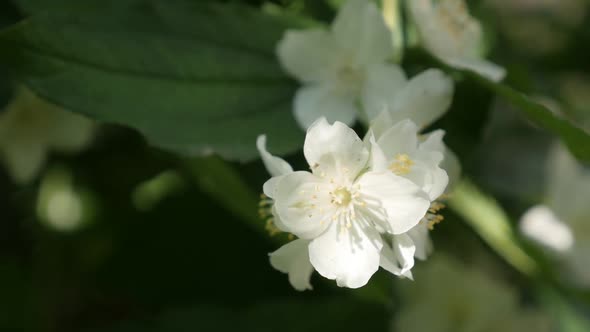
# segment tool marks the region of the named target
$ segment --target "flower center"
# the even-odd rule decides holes
[[[414,164],[414,161],[406,154],[397,154],[395,157],[394,161],[390,164],[389,169],[393,172],[398,175],[405,175],[410,173],[411,172],[411,168]]]
[[[351,65],[343,65],[337,72],[338,89],[346,93],[355,93],[360,90],[364,77],[363,73],[360,69],[355,68]]]
[[[479,24],[473,20],[468,11],[463,0],[441,0],[436,5],[436,11],[439,21],[446,29],[449,35],[453,39],[454,47],[461,53],[471,53],[475,47],[476,48],[481,36],[481,30]]]
[[[352,195],[350,191],[346,188],[344,187],[340,187],[332,192],[331,195],[332,196],[331,203],[336,205],[339,206],[345,206],[349,205],[352,200]]]

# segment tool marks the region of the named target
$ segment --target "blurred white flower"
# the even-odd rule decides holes
[[[290,281],[297,290],[310,289],[309,278],[314,268],[327,279],[335,279],[339,286],[357,288],[365,285],[380,266],[397,275],[409,276],[408,272],[412,267],[416,247],[407,232],[416,226],[425,215],[430,205],[429,197],[418,185],[388,169],[387,160],[373,157],[377,155],[384,155],[374,138],[362,141],[351,128],[340,122],[329,125],[325,118],[320,118],[308,130],[304,146],[304,153],[312,172],[292,171],[285,161],[268,153],[265,148],[264,135],[258,139],[258,146],[265,164],[273,176],[264,186],[264,193],[273,200],[272,208],[276,225],[280,230],[296,235],[299,239],[288,244],[271,255],[271,263],[277,269],[289,274]],[[403,151],[412,151],[417,148],[411,145],[416,139],[399,136],[410,145]],[[416,132],[406,131],[402,134],[416,136]]]
[[[590,267],[588,259],[590,255],[590,205],[588,201],[590,194],[590,169],[578,163],[565,147],[556,144],[551,151],[547,166],[547,183],[545,204],[533,207],[524,214],[520,222],[520,228],[524,235],[551,251],[563,265],[563,271],[567,277],[584,287],[590,287]]]
[[[78,231],[92,221],[93,211],[93,201],[91,192],[82,188],[75,184],[70,170],[62,167],[53,167],[44,173],[40,182],[36,208],[38,219],[50,228],[56,231],[65,233]]]
[[[480,50],[483,36],[481,27],[478,21],[472,17],[469,13],[464,0],[413,0],[407,2],[409,10],[418,31],[423,47],[442,61],[453,67],[471,70],[493,81],[501,81],[505,75],[505,69],[480,57]]]
[[[322,29],[312,29],[303,31],[293,30],[287,31],[277,47],[277,53],[281,64],[287,72],[304,84],[297,92],[294,103],[295,118],[304,129],[309,127],[317,118],[324,116],[330,122],[339,121],[351,126],[359,114],[358,102],[362,95],[367,81],[376,81],[391,93],[397,88],[396,84],[404,74],[398,66],[385,62],[393,53],[392,35],[375,3],[365,0],[349,0],[341,8],[330,30]]]
[[[44,163],[49,152],[53,150],[63,152],[72,152],[80,150],[89,144],[94,134],[94,124],[86,118],[65,111],[41,99],[26,88],[22,87],[18,90],[14,99],[0,115],[0,155],[7,169],[15,180],[20,183],[25,183],[31,180],[37,175]]]
[[[443,115],[451,105],[454,89],[454,85],[451,78],[438,69],[429,69],[408,80],[402,71],[398,75],[387,78],[376,74],[371,76],[366,82],[363,101],[363,106],[370,119],[374,119],[370,126],[377,136],[395,124],[407,119],[411,120],[422,129],[431,124]],[[388,111],[385,115],[382,111]],[[388,78],[391,82],[387,83]]]
[[[571,229],[559,219],[549,207],[542,205],[531,207],[522,217],[520,223],[520,228],[521,232],[531,239],[558,253],[566,252],[573,248],[574,240],[574,236]]]
[[[445,256],[436,256],[425,265],[416,269],[416,278],[414,283],[403,285],[400,290],[404,304],[394,322],[396,331],[411,332],[482,332],[503,331],[516,332],[525,331],[550,332],[550,326],[547,318],[537,311],[525,309],[520,306],[516,292],[511,288],[479,270],[468,268]]]

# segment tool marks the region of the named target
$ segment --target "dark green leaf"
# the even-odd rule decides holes
[[[567,145],[573,154],[579,159],[584,162],[590,163],[590,134],[571,123],[567,120],[558,116],[546,107],[532,100],[525,95],[504,84],[495,83],[471,72],[465,72],[470,76],[487,88],[491,90],[518,109],[522,111],[527,118],[537,125],[559,136]]]
[[[49,1],[43,0],[13,0],[14,3],[23,14],[31,14],[43,12],[49,12],[53,11],[62,12],[67,11],[78,12],[82,10],[96,10],[107,7],[113,7],[117,6],[121,8],[134,2],[138,2],[138,0],[86,0],[82,1],[70,0],[53,0]]]
[[[271,17],[242,6],[207,5],[186,0],[162,1],[137,1],[127,9],[94,10],[83,14],[50,12],[37,15],[0,34],[1,59],[9,62],[18,76],[41,96],[68,109],[86,114],[99,120],[123,124],[138,129],[154,145],[189,155],[216,153],[230,159],[247,160],[256,156],[255,141],[258,134],[267,133],[273,151],[283,154],[296,150],[304,139],[291,114],[291,102],[295,85],[281,70],[274,54],[274,47],[288,24],[275,17]]]
[[[229,331],[258,332],[274,331],[291,332],[310,331],[353,331],[357,330],[376,331],[386,331],[388,323],[388,313],[382,306],[344,298],[318,299],[312,301],[291,300],[274,301],[253,305],[245,310],[233,310],[227,307],[211,305],[202,305],[187,309],[174,311],[153,319],[140,322],[125,323],[112,328],[100,330],[107,332],[132,332],[137,331],[148,332]]]

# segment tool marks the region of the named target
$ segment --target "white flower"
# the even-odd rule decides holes
[[[388,94],[380,92],[374,89],[375,93],[371,98],[367,98],[364,106],[366,111],[373,119],[370,128],[371,133],[378,139],[394,126],[408,119],[418,126],[419,132],[432,124],[446,112],[451,104],[454,90],[453,80],[438,69],[429,69],[419,74],[408,81],[403,77],[399,77],[395,86],[399,87],[396,92]],[[440,164],[448,174],[451,182],[456,182],[459,178],[461,171],[459,161],[453,152],[440,141],[439,146],[432,147],[442,151],[444,158]],[[378,85],[371,82],[370,86],[374,87]],[[427,134],[423,139],[429,138]],[[442,135],[441,131],[436,135]]]
[[[303,128],[307,128],[319,117],[326,117],[330,122],[339,121],[349,125],[353,123],[359,112],[357,104],[362,95],[367,80],[378,80],[386,88],[388,93],[395,90],[396,77],[404,74],[398,66],[386,63],[393,51],[392,35],[375,3],[364,0],[349,0],[343,5],[330,30],[316,29],[303,31],[289,30],[278,44],[277,51],[279,59],[285,70],[305,85],[297,92],[294,103],[295,118]]]
[[[265,163],[275,176],[264,184],[264,193],[274,201],[273,210],[276,226],[283,231],[296,235],[299,239],[271,254],[271,262],[278,270],[288,273],[294,287],[301,290],[310,288],[309,277],[313,269],[306,264],[307,259],[323,277],[336,280],[339,286],[357,288],[365,285],[380,266],[398,275],[403,275],[413,266],[414,246],[408,242],[406,233],[420,222],[431,204],[428,197],[417,185],[387,169],[376,171],[371,170],[371,151],[377,148],[374,144],[363,142],[352,129],[339,122],[329,125],[325,118],[320,118],[308,130],[304,146],[304,154],[312,172],[292,171],[282,159],[272,156],[265,151],[264,137],[259,138],[258,147]],[[392,242],[383,239],[392,236],[397,238]]]
[[[448,257],[437,255],[429,263],[416,269],[416,280],[411,284],[405,284],[400,288],[401,298],[404,304],[395,318],[395,331],[412,332],[445,332],[449,331],[458,332],[527,331],[550,332],[550,321],[539,312],[531,309],[525,309],[520,306],[515,290],[490,276],[482,271],[466,267]]]
[[[538,205],[529,209],[522,217],[519,224],[521,232],[532,240],[557,253],[565,253],[571,250],[574,244],[574,234],[568,225],[561,221],[549,207],[542,205]]]
[[[414,255],[420,259],[426,259],[432,249],[432,244],[428,234],[429,230],[435,222],[439,221],[439,217],[435,215],[438,210],[438,205],[435,201],[442,195],[446,188],[449,180],[446,171],[439,167],[444,157],[445,147],[442,141],[444,131],[438,130],[424,137],[419,137],[418,133],[420,129],[411,120],[405,120],[389,128],[377,138],[371,137],[374,144],[372,155],[372,170],[377,171],[387,170],[399,176],[405,177],[421,188],[428,195],[433,210],[423,218],[421,222],[404,234],[408,238],[401,240],[415,248]],[[397,235],[394,240],[400,241]]]
[[[422,129],[431,124],[445,113],[451,104],[454,90],[454,85],[451,78],[438,69],[429,69],[408,80],[402,72],[390,81],[396,89],[392,89],[386,84],[385,79],[381,79],[376,75],[367,82],[365,94],[371,96],[363,99],[363,106],[369,117],[373,120],[371,124],[372,131],[378,136],[393,125],[407,119],[411,120]]]
[[[85,118],[65,111],[40,99],[29,90],[23,87],[18,90],[14,99],[0,115],[0,155],[8,170],[17,182],[24,183],[33,179],[42,167],[50,150],[69,152],[77,151],[88,145],[93,136],[94,126],[92,122]]]
[[[409,10],[417,29],[423,46],[431,53],[447,64],[459,68],[471,70],[493,81],[501,81],[505,75],[505,69],[481,58],[479,52],[482,42],[482,30],[479,22],[470,15],[465,4],[464,0],[412,0],[407,2]]]
[[[445,113],[451,104],[454,87],[452,79],[439,70],[431,69],[423,72],[408,81],[405,77],[398,77],[396,93],[387,94],[378,90],[378,82],[370,82],[367,86],[371,87],[374,94],[364,105],[366,112],[375,119],[371,122],[370,134],[379,148],[373,154],[374,159],[381,156],[381,166],[409,179],[419,186],[428,194],[432,204],[432,209],[418,225],[409,231],[408,235],[416,247],[415,257],[424,260],[432,250],[432,243],[429,236],[429,230],[433,224],[441,220],[437,213],[442,205],[436,202],[444,192],[450,192],[449,179],[454,183],[460,178],[460,164],[454,153],[444,145],[442,139],[445,133],[440,129],[422,136],[418,135],[423,129],[431,124]]]
[[[520,222],[520,228],[524,235],[550,250],[563,265],[562,271],[571,279],[581,286],[590,287],[590,267],[587,262],[590,254],[590,205],[588,201],[590,194],[590,169],[580,164],[572,157],[567,149],[560,145],[555,145],[550,153],[547,168],[547,184],[545,204],[533,207],[524,214]]]
[[[440,166],[444,156],[445,149],[442,139],[445,131],[437,130],[423,137],[418,137],[419,128],[411,120],[405,120],[395,125],[373,140],[376,144],[372,156],[373,171],[383,171],[388,170],[397,175],[407,178],[422,188],[424,192],[428,194],[430,201],[435,201],[445,190],[448,183],[448,175]]]

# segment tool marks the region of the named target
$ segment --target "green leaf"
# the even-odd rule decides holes
[[[482,192],[473,184],[467,180],[463,180],[457,184],[449,201],[449,207],[460,216],[481,236],[483,240],[510,264],[522,273],[528,276],[533,276],[539,273],[539,268],[535,260],[519,245],[508,217],[502,208],[493,198],[486,195]]]
[[[549,288],[540,287],[537,292],[541,299],[542,304],[546,307],[546,311],[549,312],[559,328],[557,330],[564,332],[582,332],[590,330],[590,322],[588,318],[584,316],[583,312],[579,311],[568,299],[558,292]]]
[[[300,148],[304,136],[292,117],[291,102],[296,85],[282,71],[274,54],[275,45],[289,25],[295,24],[292,19],[285,21],[242,6],[205,4],[186,0],[161,1],[137,0],[124,7],[108,6],[101,10],[61,12],[51,11],[36,15],[0,33],[0,60],[7,62],[19,77],[42,97],[66,108],[103,121],[122,124],[138,129],[153,145],[188,155],[218,154],[232,160],[247,160],[256,157],[255,140],[259,134],[267,133],[273,151],[282,155]]]
[[[58,11],[69,11],[92,10],[96,10],[106,6],[116,6],[127,5],[133,2],[137,2],[137,0],[122,0],[118,1],[102,0],[86,0],[82,1],[70,0],[54,0],[50,1],[42,0],[12,0],[16,7],[22,12],[26,14],[32,14],[41,12]]]
[[[495,83],[476,74],[468,71],[462,71],[469,76],[504,99],[523,112],[525,116],[537,125],[559,136],[565,143],[576,157],[583,162],[590,163],[590,134],[571,123],[567,120],[558,116],[552,112],[546,107],[532,100],[524,94],[519,92],[504,84],[499,83]]]

